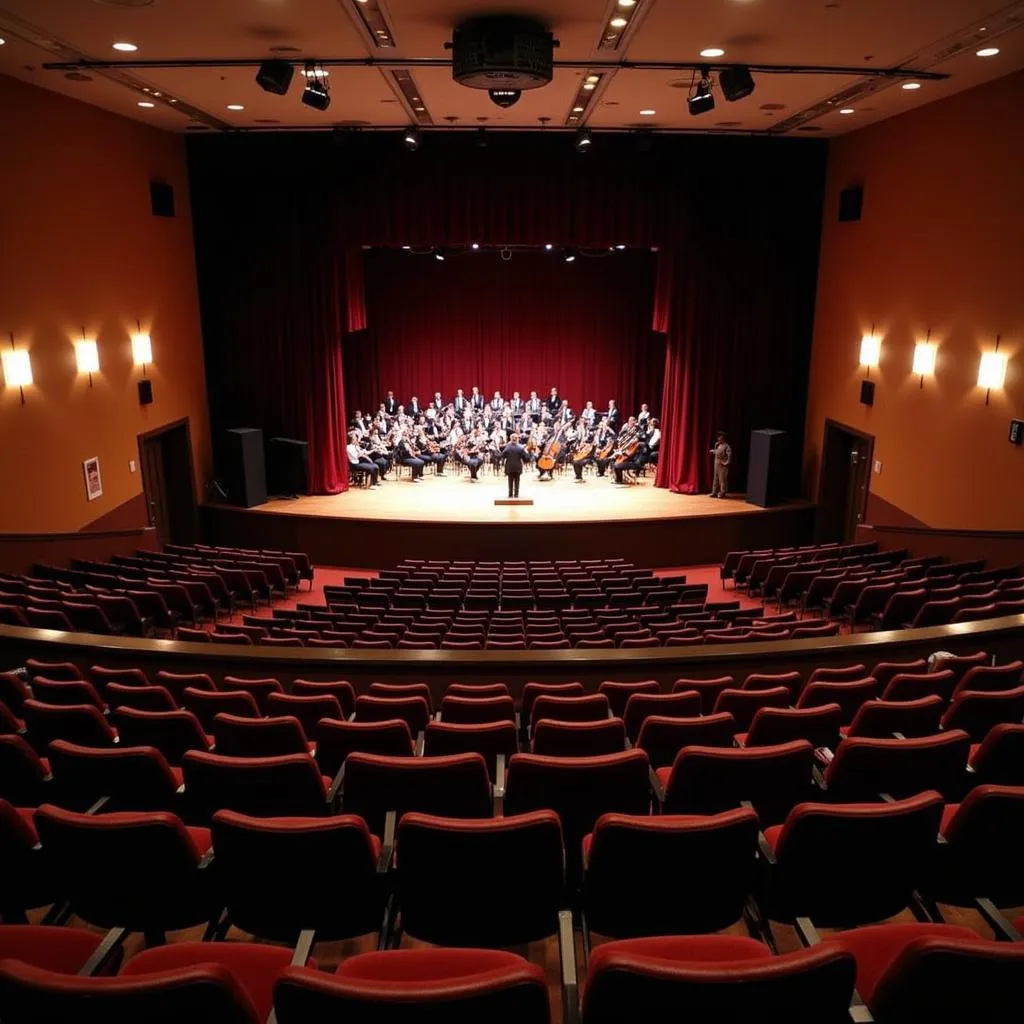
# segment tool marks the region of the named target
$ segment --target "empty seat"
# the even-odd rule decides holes
[[[421,697],[426,701],[429,712],[433,714],[433,703],[430,688],[425,683],[403,684],[395,684],[379,682],[372,682],[368,692],[371,696],[398,699],[413,697]]]
[[[939,695],[946,704],[952,697],[956,679],[952,671],[944,671],[919,674],[898,674],[892,677],[882,694],[882,699],[894,701],[908,701],[931,695]]]
[[[115,711],[113,717],[116,722],[121,743],[131,747],[148,746],[159,750],[172,766],[179,766],[185,753],[190,750],[208,751],[213,741],[204,731],[199,720],[191,711],[183,710],[156,712],[123,706]]]
[[[430,712],[426,700],[421,696],[402,698],[389,698],[361,695],[356,698],[355,713],[356,721],[372,722],[399,719],[405,721],[413,735],[423,732],[430,718]]]
[[[109,748],[85,747],[57,739],[49,745],[49,761],[61,795],[60,801],[83,811],[105,796],[111,801],[102,808],[104,813],[112,811],[152,811],[175,810],[178,802],[176,792],[181,782],[180,776],[174,772],[163,755],[153,747],[118,746]]]
[[[850,666],[831,668],[833,667],[823,667],[815,668],[808,679],[808,683],[819,682],[848,682],[862,679],[868,674],[863,664],[855,664]]]
[[[47,704],[65,706],[90,704],[101,712],[105,712],[107,708],[106,702],[101,698],[92,684],[84,681],[58,681],[37,677],[32,684],[33,695],[36,700]]]
[[[671,768],[656,769],[658,780],[664,791],[663,812],[671,814],[711,814],[737,807],[745,800],[753,804],[763,826],[781,822],[792,807],[811,796],[813,748],[809,742],[803,740],[772,746],[735,749],[690,746],[682,749]]]
[[[26,671],[31,679],[41,676],[45,678],[57,680],[72,680],[84,678],[81,671],[76,664],[69,662],[52,662],[31,658],[25,660]]]
[[[344,712],[335,694],[303,695],[271,693],[267,701],[267,713],[276,716],[289,716],[295,718],[301,725],[307,737],[314,738],[320,721],[324,719],[339,720],[345,717]]]
[[[994,784],[1024,786],[1024,724],[1001,724],[992,727],[978,748],[972,751],[970,781],[973,785]]]
[[[841,708],[843,725],[849,725],[860,706],[866,701],[879,696],[878,682],[874,679],[869,677],[862,680],[847,682],[817,682],[808,684],[801,693],[796,703],[797,708],[819,707],[825,704],[838,704]]]
[[[44,751],[51,740],[62,739],[85,746],[104,747],[113,746],[117,739],[117,734],[99,710],[92,704],[57,706],[33,700],[25,700],[22,711],[32,742],[38,750]]]
[[[582,696],[586,693],[581,682],[571,682],[560,684],[547,683],[527,682],[523,689],[521,703],[521,719],[524,725],[531,723],[533,704],[538,697],[542,695],[560,696],[565,697]]]
[[[428,758],[391,757],[354,752],[345,760],[344,811],[361,816],[375,834],[383,836],[386,814],[393,810],[399,819],[407,810],[449,817],[484,818],[493,814],[491,791],[485,760],[477,753]]]
[[[422,948],[365,953],[344,960],[333,975],[294,967],[283,972],[275,986],[274,1010],[279,1024],[300,1024],[342,1020],[349,1024],[374,1024],[385,1020],[396,1024],[428,1018],[451,1024],[546,1024],[550,1019],[545,971],[514,953],[501,950]]]
[[[832,928],[872,923],[898,914],[911,904],[915,890],[926,881],[944,806],[941,795],[933,790],[891,803],[851,803],[836,805],[809,802],[795,806],[782,825],[770,826],[764,835],[774,855],[765,887],[766,911],[776,920],[791,921],[798,917],[810,917],[816,925]],[[885,850],[884,863],[879,863],[877,853]]]
[[[801,739],[806,740],[816,748],[825,747],[833,748],[837,745],[840,731],[841,709],[836,703],[818,707],[801,709],[764,707],[756,712],[747,733],[741,733],[736,736],[737,743],[749,747],[776,745]]]
[[[591,834],[584,839],[584,875],[581,905],[587,930],[614,938],[716,931],[728,927],[741,918],[754,881],[759,822],[753,809],[737,809],[702,817],[666,815],[653,817],[605,814],[598,819]],[[690,884],[680,884],[680,879],[691,879]]]
[[[260,711],[252,694],[242,690],[219,692],[210,692],[189,687],[184,690],[182,697],[182,704],[197,717],[205,732],[212,735],[216,734],[216,716],[222,713],[239,717],[260,718]]]
[[[268,714],[268,700],[271,695],[284,693],[283,688],[278,679],[268,678],[251,679],[231,676],[225,676],[218,689],[225,692],[242,691],[250,694],[254,699],[261,715]]]
[[[774,690],[779,687],[787,688],[791,701],[795,699],[802,685],[800,674],[796,671],[785,673],[751,673],[744,680],[740,689],[746,691],[759,691]]]
[[[410,812],[404,815],[398,825],[396,855],[401,867],[398,877],[398,896],[404,932],[419,940],[446,946],[511,947],[545,939],[559,931],[559,912],[566,900],[562,831],[557,815],[548,809],[519,815],[467,821]],[[524,871],[527,865],[529,884],[519,885],[511,882]]]
[[[789,706],[791,700],[789,688],[783,686],[762,690],[747,690],[727,689],[721,692],[716,700],[713,713],[727,712],[733,715],[738,733],[748,731],[754,716],[759,710],[766,707],[785,708]]]
[[[26,807],[17,807],[8,800],[0,797],[0,855],[6,875],[18,883],[0,885],[0,914],[6,924],[0,926],[0,933],[10,926],[26,927],[26,912],[63,901],[62,881],[43,852],[35,826],[33,809]],[[5,759],[0,761],[0,767],[7,765]],[[0,950],[0,956],[8,955]],[[5,779],[4,788],[9,784]]]
[[[92,665],[88,671],[89,677],[101,693],[105,693],[106,687],[112,683],[128,686],[144,687],[150,685],[149,677],[139,668],[112,668],[96,665]]]
[[[146,686],[124,685],[117,683],[109,683],[105,690],[105,697],[112,711],[120,707],[132,707],[144,710],[157,711],[172,711],[177,709],[177,704],[168,690],[162,686]]]
[[[264,938],[294,943],[303,929],[314,929],[318,941],[350,938],[377,931],[381,926],[386,895],[383,876],[377,872],[380,843],[357,816],[257,818],[226,810],[215,813],[211,826],[216,852],[220,888],[230,923],[245,931]],[[267,878],[268,865],[292,865],[297,869],[277,873],[272,882]],[[331,879],[344,879],[344,885],[326,884]]]
[[[626,707],[631,696],[638,693],[649,694],[656,694],[660,692],[660,685],[655,679],[636,682],[603,681],[597,690],[608,698],[611,715],[618,717],[624,717]]]
[[[496,696],[477,698],[472,698],[446,695],[443,700],[440,711],[441,720],[453,724],[474,724],[503,721],[515,722],[515,707],[511,696]]]
[[[572,697],[553,696],[544,694],[537,697],[532,706],[530,725],[531,729],[535,727],[536,722],[543,718],[560,721],[593,721],[609,718],[609,705],[607,697],[601,694]]]
[[[926,672],[928,668],[927,662],[923,659],[917,659],[912,661],[902,662],[878,662],[870,674],[878,683],[879,693],[883,691],[893,676],[903,673],[918,674]]]
[[[225,756],[260,758],[310,753],[310,745],[302,726],[297,717],[283,716],[256,719],[220,713],[215,717],[216,737],[216,752]]]
[[[681,718],[668,718],[655,715],[645,719],[635,745],[648,755],[651,766],[656,769],[671,766],[680,750],[687,746],[722,747],[732,747],[736,728],[735,720],[729,712],[701,717]]]
[[[696,691],[701,697],[702,713],[706,715],[711,714],[718,696],[723,690],[735,687],[735,679],[731,676],[724,676],[708,679],[679,678],[673,682],[672,693]]]
[[[165,671],[159,671],[156,676],[156,683],[163,686],[169,690],[179,706],[181,706],[185,689],[189,688],[213,692],[216,688],[211,676],[203,673],[173,673]]]
[[[980,665],[969,668],[956,685],[954,693],[956,694],[966,691],[1003,691],[1015,689],[1020,686],[1024,675],[1024,664],[1018,660],[1007,664],[994,666]]]
[[[626,734],[622,718],[615,718],[578,722],[539,719],[534,726],[531,749],[533,753],[557,757],[588,757],[621,752],[625,747]]]
[[[962,729],[968,733],[974,743],[981,743],[994,726],[1004,723],[1020,724],[1024,718],[1024,686],[1013,689],[988,692],[978,691],[961,691],[954,698],[950,706],[942,717],[941,724],[942,729]],[[933,731],[939,731],[937,726]]]
[[[331,812],[330,779],[324,779],[311,755],[303,754],[257,758],[227,757],[208,752],[190,751],[182,759],[186,802],[196,820],[209,821],[217,810],[227,809],[257,817],[294,816],[324,816]]]
[[[897,798],[907,797],[929,790],[936,790],[949,800],[956,800],[963,786],[970,745],[970,737],[960,729],[931,736],[908,739],[858,738],[844,740],[824,774],[824,784],[832,801],[870,801],[885,793]]]
[[[343,717],[347,718],[351,716],[355,707],[355,692],[352,684],[344,680],[328,681],[311,681],[298,679],[293,682],[290,693],[294,696],[320,696],[325,695],[334,696],[340,704]]]
[[[624,717],[626,732],[631,742],[635,744],[646,719],[652,716],[667,718],[688,718],[701,715],[701,695],[693,691],[679,691],[668,694],[644,692],[634,693],[627,702]]]
[[[916,700],[906,701],[874,700],[865,702],[858,711],[849,727],[844,729],[844,737],[863,737],[892,738],[895,732],[907,737],[922,737],[937,733],[944,706],[942,698],[936,695],[929,695]]]
[[[411,757],[414,752],[414,741],[408,725],[404,720],[399,719],[377,722],[360,722],[343,720],[321,719],[313,735],[317,747],[316,758],[324,774],[334,777],[350,753],[357,751],[388,756]]]
[[[427,725],[423,752],[425,756],[443,756],[466,753],[479,753],[487,763],[490,780],[495,781],[497,758],[499,754],[508,758],[518,751],[518,738],[514,723],[507,721],[500,721],[477,723],[452,723],[444,721],[432,721]]]
[[[468,684],[452,683],[446,689],[445,696],[481,699],[498,696],[505,696],[509,693],[507,685],[503,683],[483,684]]]

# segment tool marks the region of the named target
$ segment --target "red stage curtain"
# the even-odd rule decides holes
[[[613,397],[624,411],[634,412],[642,401],[659,408],[665,342],[650,331],[655,259],[647,252],[626,252],[580,258],[568,264],[558,253],[515,251],[507,262],[494,251],[452,253],[443,263],[430,256],[395,250],[375,250],[365,254],[369,331],[346,341],[346,372],[349,407],[375,410],[389,389],[404,403],[415,394],[425,406],[437,389],[449,400],[459,386],[468,394],[475,384],[488,398],[498,389],[508,398],[517,389],[525,399],[533,388],[544,398],[554,385],[577,411],[589,399],[600,409]]]

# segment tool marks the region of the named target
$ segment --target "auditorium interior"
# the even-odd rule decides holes
[[[678,0],[0,0],[0,1021],[478,1023],[1005,1021],[1024,1000],[1024,371],[1024,1]]]

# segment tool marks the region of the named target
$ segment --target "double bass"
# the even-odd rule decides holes
[[[543,452],[537,461],[538,469],[542,472],[550,473],[554,468],[562,446],[561,438],[564,428],[564,424],[560,425],[552,439],[545,448]]]

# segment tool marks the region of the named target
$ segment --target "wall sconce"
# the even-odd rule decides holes
[[[25,405],[24,387],[29,386],[33,383],[33,377],[29,352],[24,349],[15,349],[13,332],[9,334],[11,349],[0,354],[4,378],[7,386],[19,388],[21,400],[21,404]]]
[[[937,346],[930,342],[930,329],[925,340],[916,344],[913,359],[913,373],[920,375],[920,388],[923,389],[924,376],[934,374],[936,360]]]
[[[89,373],[89,387],[93,387],[92,374],[99,371],[99,362],[98,349],[96,341],[87,339],[85,335],[85,327],[82,328],[83,337],[81,341],[75,342],[75,347],[77,368],[79,373]]]
[[[133,361],[136,366],[142,366],[144,377],[146,372],[146,365],[152,362],[152,347],[150,335],[142,332],[140,321],[137,320],[138,332],[132,336],[132,343]]]
[[[986,406],[989,402],[991,389],[1001,389],[1004,385],[1007,366],[1007,356],[998,351],[1000,336],[996,337],[995,351],[983,353],[980,361],[977,382],[978,386],[986,389]]]
[[[866,377],[870,378],[870,368],[878,366],[880,358],[881,338],[874,331],[874,324],[870,333],[862,337],[860,351],[860,364],[866,368]]]

